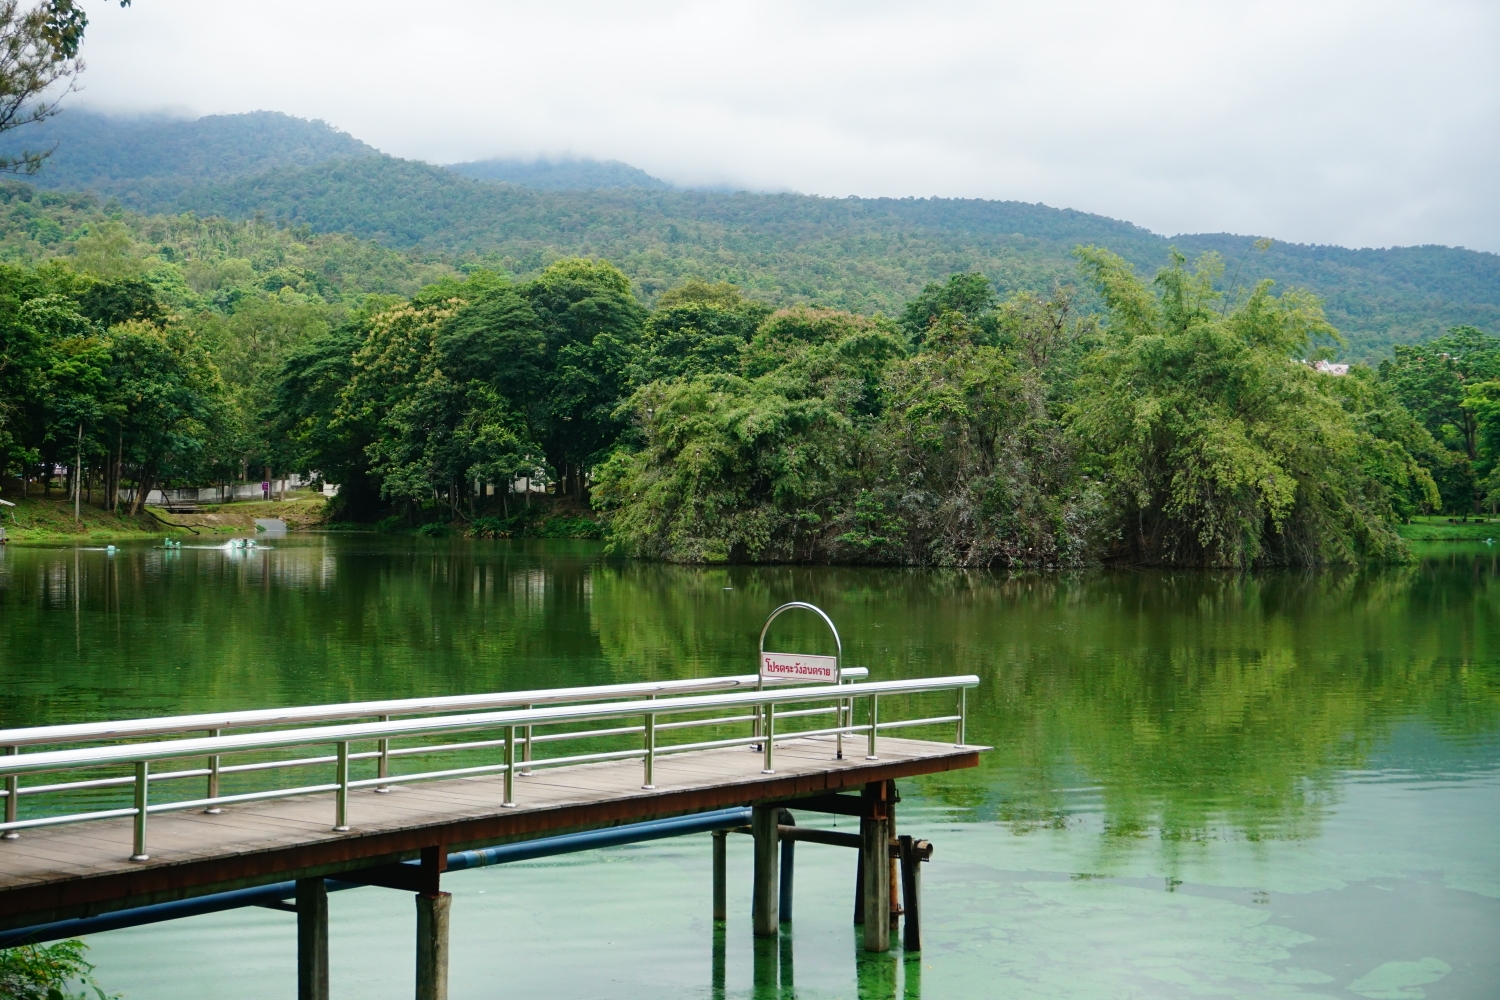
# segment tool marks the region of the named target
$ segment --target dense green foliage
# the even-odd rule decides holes
[[[1392,358],[1381,363],[1379,372],[1392,394],[1443,447],[1443,461],[1433,464],[1446,509],[1462,513],[1484,506],[1493,511],[1500,503],[1500,338],[1488,336],[1473,326],[1460,326],[1422,346],[1397,348]]]
[[[544,160],[490,159],[448,165],[448,170],[473,179],[514,183],[541,190],[587,190],[628,187],[666,189],[671,186],[640,169],[615,160],[601,161],[588,159],[551,161]]]
[[[190,329],[168,322],[149,285],[136,278],[103,281],[54,265],[35,271],[0,265],[0,466],[25,469],[34,464],[79,466],[79,461],[103,474],[106,491],[124,475],[147,488],[171,478],[214,478],[228,457],[220,449],[229,439],[230,418],[218,370]]]
[[[69,940],[48,946],[30,945],[0,950],[0,996],[12,1000],[111,1000],[92,978],[93,966],[82,958],[87,946],[82,941]],[[75,992],[71,987],[76,984],[82,988]]]
[[[1298,291],[1275,297],[1266,282],[1234,304],[1214,289],[1221,267],[1213,256],[1189,273],[1180,257],[1148,288],[1120,257],[1091,247],[1081,257],[1107,308],[1102,328],[1071,318],[1066,297],[1045,302],[1023,293],[999,304],[983,279],[961,274],[909,302],[901,325],[809,309],[779,311],[745,344],[737,369],[648,383],[632,399],[640,445],[617,452],[601,471],[597,503],[610,517],[614,545],[627,552],[682,560],[865,560],[974,566],[1069,565],[1102,556],[1149,564],[1228,566],[1345,563],[1397,557],[1404,551],[1392,520],[1437,505],[1436,487],[1407,444],[1435,446],[1413,421],[1400,422],[1366,378],[1339,379],[1297,362],[1315,337],[1337,338],[1314,298]]]
[[[1274,298],[1266,281],[1233,309],[1219,309],[1218,260],[1210,257],[1192,273],[1180,257],[1157,277],[1158,294],[1152,295],[1119,257],[1090,247],[1081,257],[1105,296],[1109,320],[1103,344],[1086,359],[1070,412],[1072,428],[1109,499],[1110,527],[1121,552],[1137,562],[1245,567],[1261,561],[1302,565],[1388,557],[1401,547],[1391,524],[1393,485],[1370,473],[1363,460],[1377,445],[1343,405],[1337,380],[1290,359],[1305,355],[1314,338],[1337,338],[1315,298],[1295,291]],[[1385,441],[1405,476],[1402,487],[1424,475],[1397,441]]]
[[[645,312],[631,294],[627,278],[609,264],[583,260],[558,261],[533,281],[517,286],[487,272],[431,286],[407,303],[363,312],[341,328],[311,340],[284,361],[264,421],[273,439],[286,442],[285,460],[291,467],[314,468],[331,475],[352,472],[361,492],[345,496],[344,505],[371,503],[370,488],[385,500],[413,504],[440,495],[455,514],[474,513],[474,494],[479,484],[502,484],[501,507],[515,478],[558,479],[563,493],[580,492],[586,470],[597,464],[619,436],[622,423],[615,411],[637,362]]]
[[[10,305],[0,349],[0,456],[11,469],[81,465],[112,484],[202,483],[244,477],[250,468],[315,473],[340,484],[341,519],[460,520],[480,536],[522,531],[528,491],[515,495],[512,483],[542,483],[599,511],[617,551],[676,561],[830,561],[977,566],[1071,566],[1094,560],[1213,566],[1346,563],[1402,557],[1393,522],[1449,505],[1438,486],[1468,476],[1467,503],[1492,468],[1500,383],[1475,382],[1441,413],[1472,423],[1474,456],[1455,457],[1424,424],[1441,419],[1430,384],[1419,388],[1431,411],[1404,407],[1401,368],[1333,377],[1296,360],[1339,338],[1308,292],[1272,293],[1269,281],[1233,298],[1220,291],[1222,264],[1211,254],[1191,273],[1180,255],[1147,286],[1124,259],[1097,247],[1078,251],[1103,313],[1079,313],[1073,293],[1000,295],[972,271],[926,287],[895,320],[806,305],[774,310],[729,284],[689,280],[644,309],[623,272],[600,260],[560,259],[524,283],[484,270],[431,283],[411,297],[240,286],[238,294],[208,300],[185,280],[214,266],[201,257],[146,263],[130,254],[130,232],[118,224],[89,235],[70,261],[0,272]],[[275,243],[286,231],[225,226],[226,235],[308,253],[317,242]]]
[[[534,277],[555,260],[578,255],[615,261],[647,304],[692,276],[735,283],[756,299],[781,307],[803,304],[893,315],[926,285],[960,272],[982,272],[1003,295],[1025,290],[1044,294],[1073,276],[1072,249],[1079,244],[1105,246],[1148,274],[1168,263],[1173,245],[1190,256],[1212,250],[1225,258],[1227,289],[1238,294],[1267,278],[1320,295],[1331,322],[1344,333],[1343,356],[1375,361],[1396,344],[1420,343],[1457,324],[1500,327],[1500,256],[1440,246],[1364,250],[1284,244],[1225,234],[1182,235],[1168,240],[1139,227],[1095,215],[1022,203],[955,199],[860,199],[611,186],[601,190],[541,190],[557,179],[501,171],[508,183],[481,181],[483,163],[460,166],[469,177],[439,167],[380,156],[329,127],[261,113],[184,122],[129,122],[82,115],[49,124],[66,143],[37,181],[56,189],[90,187],[145,215],[114,213],[131,232],[144,233],[189,210],[201,218],[272,219],[285,228],[354,235],[422,258]],[[40,205],[0,223],[0,253],[32,262],[71,251],[79,224]],[[576,185],[605,184],[575,164]]]
[[[513,482],[550,483],[602,514],[616,550],[670,560],[815,560],[975,566],[1070,566],[1097,559],[1187,565],[1328,564],[1400,557],[1393,521],[1438,509],[1465,510],[1493,491],[1500,385],[1487,382],[1493,341],[1473,329],[1443,338],[1437,369],[1404,350],[1377,377],[1366,368],[1340,379],[1298,362],[1339,342],[1310,293],[1223,289],[1223,265],[1211,254],[1191,273],[1180,255],[1148,287],[1125,259],[1097,247],[1079,252],[1100,314],[1064,287],[1046,299],[1024,290],[1002,298],[984,275],[967,271],[921,289],[893,320],[807,305],[774,310],[731,284],[690,279],[643,308],[623,272],[601,261],[565,257],[523,282],[486,270],[445,274],[408,298],[377,292],[337,266],[361,254],[413,285],[421,272],[368,242],[188,217],[139,233],[118,220],[90,218],[68,258],[2,272],[10,306],[0,368],[0,456],[11,469],[81,465],[103,485],[201,483],[245,477],[251,468],[315,473],[342,485],[339,518],[460,519],[481,536],[523,529]]]

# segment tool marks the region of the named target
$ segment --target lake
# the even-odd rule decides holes
[[[1492,998],[1500,981],[1500,565],[1495,546],[1426,547],[1415,564],[1361,572],[1229,574],[1149,571],[1017,576],[961,571],[784,567],[678,567],[613,560],[589,542],[477,542],[317,534],[281,537],[250,553],[219,548],[0,548],[0,726],[752,672],[758,632],[769,610],[790,599],[824,607],[842,631],[847,663],[868,666],[873,679],[976,672],[967,738],[993,747],[980,768],[901,784],[900,827],[936,845],[924,875],[924,953],[865,956],[851,922],[854,852],[809,844],[798,848],[795,921],[778,946],[750,937],[750,838],[730,838],[730,921],[718,932],[710,919],[708,835],[451,874],[453,998],[1249,997]],[[248,909],[97,935],[88,941],[101,983],[133,1000],[295,997],[295,916]],[[410,895],[367,887],[330,896],[332,995],[350,999],[409,998],[414,974]],[[825,652],[826,636],[790,615],[776,625],[781,647]]]

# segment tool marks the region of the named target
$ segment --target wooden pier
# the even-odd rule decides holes
[[[977,765],[982,748],[962,744],[962,715],[887,722],[878,714],[879,697],[974,686],[973,677],[636,701],[521,711],[227,736],[140,743],[0,757],[7,784],[7,839],[0,842],[0,932],[295,881],[295,904],[275,904],[298,913],[299,1000],[327,1000],[327,881],[381,886],[415,893],[417,941],[416,996],[421,1000],[446,998],[448,902],[441,880],[450,858],[507,844],[739,808],[754,838],[753,926],[757,937],[775,936],[790,913],[792,847],[797,839],[858,848],[856,913],[868,951],[887,950],[896,906],[905,911],[907,950],[920,949],[919,863],[931,854],[930,844],[893,835],[895,780]],[[19,775],[110,764],[133,766],[136,808],[37,820],[15,819]],[[328,791],[219,795],[220,755],[324,742],[337,746],[338,780]],[[386,777],[391,737],[499,728],[504,739],[461,746],[504,746],[504,762],[468,769],[487,772],[449,778],[446,771]],[[634,714],[645,717],[640,726],[606,732],[641,732],[644,749],[594,754],[607,759],[576,763],[532,759],[533,727]],[[753,723],[752,735],[673,747],[658,745],[659,717],[691,716],[677,725],[724,725],[723,710],[754,709],[727,721]],[[207,773],[209,799],[148,805],[151,783]],[[778,731],[777,707],[820,701],[830,707],[786,712],[787,717],[832,712],[834,725],[797,732]],[[794,810],[859,816],[860,834],[795,825]],[[714,833],[712,909],[716,921],[725,918],[724,832]],[[959,740],[936,741],[882,735],[887,727],[948,725],[957,722]],[[194,757],[211,761],[207,771],[150,772],[151,762]],[[379,756],[379,777],[351,779],[349,763]],[[157,720],[141,720],[139,732],[165,732]],[[868,704],[863,725],[855,720],[858,699]],[[129,784],[131,778],[105,778],[95,784]],[[15,744],[28,730],[0,734]],[[554,738],[583,738],[589,733],[565,732]],[[287,760],[286,768],[317,760]],[[441,752],[424,746],[408,753]]]

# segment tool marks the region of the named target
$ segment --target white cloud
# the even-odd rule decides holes
[[[1492,179],[1500,146],[1500,5],[1486,2],[1156,2],[910,3],[412,3],[260,0],[256,5],[147,0],[124,10],[101,0],[90,6],[85,103],[106,109],[190,108],[199,114],[268,109],[325,119],[392,154],[441,162],[486,157],[572,154],[621,159],[679,183],[728,183],[833,195],[939,195],[1033,200],[1125,218],[1160,232],[1230,231],[1355,246],[1437,242],[1500,251],[1500,195]]]

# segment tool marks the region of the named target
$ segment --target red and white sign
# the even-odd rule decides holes
[[[839,677],[837,657],[829,656],[771,652],[761,652],[760,657],[760,676],[765,679],[793,679],[810,683],[838,683]]]

